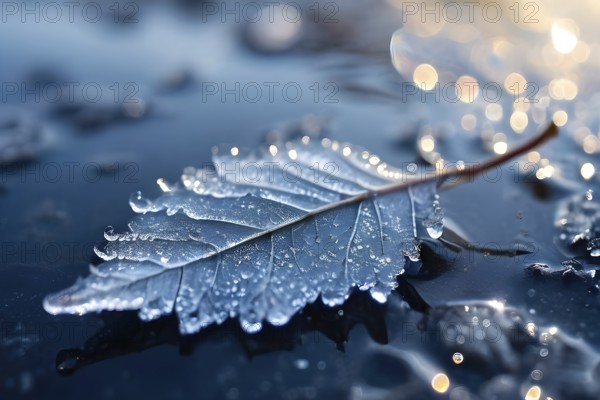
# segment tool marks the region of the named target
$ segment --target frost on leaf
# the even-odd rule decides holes
[[[353,287],[368,291],[375,300],[383,303],[396,285],[396,277],[403,272],[405,258],[419,259],[419,237],[440,237],[442,230],[442,216],[434,181],[423,182],[397,190],[381,191],[384,187],[416,177],[386,164],[363,149],[329,140],[316,141],[305,136],[300,140],[268,146],[255,152],[234,148],[214,152],[213,168],[186,168],[178,186],[171,187],[158,180],[165,193],[155,200],[146,199],[138,192],[129,200],[133,210],[139,214],[129,224],[129,232],[117,233],[110,227],[105,231],[106,245],[95,252],[106,261],[91,268],[91,274],[64,291],[47,297],[43,304],[47,312],[80,314],[104,310],[138,310],[141,319],[150,320],[175,311],[183,334],[195,333],[204,327],[238,315],[243,329],[251,333],[260,330],[265,320],[274,325],[284,324],[300,309],[320,296],[325,304],[333,306],[343,303]]]

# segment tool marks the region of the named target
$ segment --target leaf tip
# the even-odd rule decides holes
[[[45,297],[43,301],[43,307],[45,311],[52,315],[57,315],[62,313],[65,305],[69,303],[69,295],[62,293],[58,293],[56,294],[52,294]]]

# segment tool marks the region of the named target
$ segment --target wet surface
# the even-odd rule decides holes
[[[117,16],[107,3],[102,19],[93,24],[75,14],[75,21],[23,23],[16,16],[0,24],[3,81],[2,118],[0,122],[0,361],[0,398],[73,398],[106,399],[144,396],[149,399],[228,398],[350,398],[354,399],[415,398],[485,399],[490,398],[598,398],[598,260],[594,255],[598,136],[597,81],[591,72],[600,60],[592,26],[585,18],[578,28],[579,38],[589,46],[587,61],[578,62],[579,52],[570,53],[579,67],[565,72],[548,66],[514,60],[514,50],[503,53],[498,71],[468,59],[447,65],[440,61],[434,36],[413,41],[412,69],[425,62],[436,66],[440,79],[450,79],[443,69],[504,85],[504,77],[515,70],[539,86],[541,95],[550,98],[543,113],[527,109],[529,123],[521,134],[522,114],[511,120],[507,102],[502,120],[485,102],[453,103],[402,99],[402,90],[414,77],[401,75],[389,57],[389,40],[402,23],[402,15],[392,2],[365,2],[360,5],[318,4],[318,19],[306,3],[308,21],[300,28],[278,21],[286,36],[275,43],[269,27],[246,26],[213,13],[204,2],[181,2],[176,5],[142,4],[136,9],[120,3]],[[151,198],[159,196],[158,177],[175,183],[186,166],[201,167],[210,161],[211,147],[224,142],[249,147],[264,143],[266,136],[300,129],[315,130],[315,115],[325,121],[326,135],[369,148],[394,165],[425,159],[430,162],[481,161],[536,133],[551,119],[562,123],[562,110],[570,116],[559,138],[517,163],[512,162],[474,181],[441,193],[445,217],[454,231],[477,248],[528,249],[515,255],[502,255],[431,241],[422,248],[422,266],[409,269],[386,305],[375,304],[365,293],[356,293],[342,307],[328,308],[316,302],[283,327],[266,326],[258,335],[245,334],[235,319],[188,337],[180,337],[175,317],[142,324],[133,312],[82,316],[51,316],[42,309],[43,296],[72,284],[78,276],[87,275],[89,262],[99,262],[93,251],[108,224],[121,231],[133,215],[127,200],[138,189]],[[520,50],[530,42],[543,49],[548,36],[480,22],[481,41],[504,34]],[[545,21],[598,13],[597,3],[559,11],[542,2],[539,19]],[[572,220],[564,227],[560,211],[571,198],[578,202],[567,211]],[[561,229],[582,237],[572,246],[561,239]],[[300,97],[281,89],[286,85],[302,90]],[[579,90],[571,101],[572,84],[552,79],[569,79]],[[256,86],[262,89],[260,99],[253,98]],[[559,33],[571,29],[560,24]],[[338,22],[325,23],[328,15]],[[571,213],[583,209],[584,217]]]

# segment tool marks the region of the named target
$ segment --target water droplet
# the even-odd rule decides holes
[[[137,213],[141,213],[145,214],[150,208],[150,201],[142,196],[142,194],[139,190],[130,196],[129,203],[132,210]]]
[[[464,357],[462,353],[458,352],[456,353],[454,353],[452,357],[454,363],[458,365],[459,364],[460,364],[464,361]]]
[[[431,238],[436,239],[438,239],[443,233],[443,224],[439,223],[431,227],[427,227],[427,232]]]
[[[531,378],[534,380],[540,380],[543,378],[543,374],[542,371],[535,369],[537,370],[532,371],[531,374]]]
[[[262,328],[263,326],[261,322],[252,322],[241,319],[241,326],[244,331],[251,334],[259,332]]]
[[[431,238],[438,239],[443,233],[443,212],[441,208],[439,202],[437,194],[433,204],[433,209],[427,218],[423,221],[423,225],[426,229]]]
[[[588,243],[587,250],[590,250],[590,253],[592,257],[596,257],[600,256],[600,238],[597,238],[593,239]]]
[[[531,336],[534,336],[536,332],[537,328],[535,324],[531,322],[530,322],[525,325],[527,333]]]
[[[168,182],[163,178],[159,178],[158,180],[157,178],[157,183],[162,191],[165,192],[171,192],[171,188],[169,186]]]
[[[118,236],[118,234],[115,234],[114,228],[110,225],[106,227],[104,231],[104,238],[109,241],[113,241],[117,240]]]
[[[416,262],[420,261],[420,254],[417,248],[413,250],[411,250],[407,255],[411,261]]]
[[[371,297],[378,302],[384,304],[387,300],[387,295],[380,290],[380,289],[376,287],[372,287],[370,291]]]

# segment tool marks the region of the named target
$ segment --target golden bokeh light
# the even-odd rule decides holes
[[[486,118],[490,120],[491,121],[498,121],[502,118],[503,114],[503,110],[501,105],[497,103],[491,103],[486,106],[485,112]]]
[[[530,153],[529,151],[527,158],[529,162],[536,163],[540,161],[541,157],[538,151],[532,151]]]
[[[416,67],[413,73],[413,80],[416,86],[423,90],[432,90],[438,82],[438,74],[436,70],[432,65],[428,64],[421,64]]]
[[[477,126],[477,118],[475,115],[471,114],[466,114],[462,116],[461,121],[461,127],[466,130],[470,131],[474,130]]]
[[[435,147],[435,143],[434,139],[431,135],[427,135],[423,137],[422,137],[420,141],[420,145],[422,150],[425,152],[429,152],[433,151]]]
[[[568,114],[563,110],[557,110],[553,115],[553,122],[559,127],[561,127],[565,125],[568,121]]]
[[[529,120],[527,115],[525,112],[519,111],[515,111],[511,116],[510,121],[510,125],[514,132],[517,133],[521,133],[527,128]]]
[[[447,375],[443,373],[438,373],[432,378],[431,383],[432,388],[437,392],[441,393],[445,393],[448,390],[450,386],[450,381]]]
[[[492,140],[493,144],[493,150],[496,154],[500,155],[505,154],[508,150],[508,145],[506,135],[502,133],[497,133],[493,136]]]
[[[269,151],[270,153],[273,157],[277,155],[278,151],[278,149],[276,145],[270,145],[269,147]]]
[[[522,93],[526,88],[527,82],[525,78],[519,73],[513,72],[507,76],[504,82],[504,86],[507,91],[515,95]]]
[[[577,45],[579,33],[579,29],[576,23],[570,19],[557,19],[552,25],[551,32],[552,42],[556,51],[562,54],[567,54],[573,51]]]
[[[533,386],[528,389],[528,390],[525,396],[525,400],[539,400],[542,392],[540,387],[538,386]]]
[[[578,88],[575,82],[564,78],[559,79],[555,79],[551,81],[548,87],[549,93],[552,98],[556,100],[573,100],[577,96],[578,92]]]
[[[462,102],[467,103],[472,103],[478,97],[479,85],[478,81],[473,77],[468,75],[464,75],[459,77],[456,83],[456,95]]]
[[[571,56],[574,61],[578,63],[582,63],[586,62],[589,58],[590,54],[590,46],[586,43],[582,41],[578,41],[574,49],[571,53]]]
[[[506,142],[498,142],[493,145],[493,149],[495,153],[501,155],[506,153],[508,149],[508,146]]]
[[[594,135],[590,134],[583,139],[582,144],[583,149],[587,154],[591,154],[595,153],[599,150],[600,146],[600,139]]]
[[[594,165],[590,163],[584,163],[581,167],[580,172],[582,176],[585,180],[589,180],[594,176],[596,171]]]

